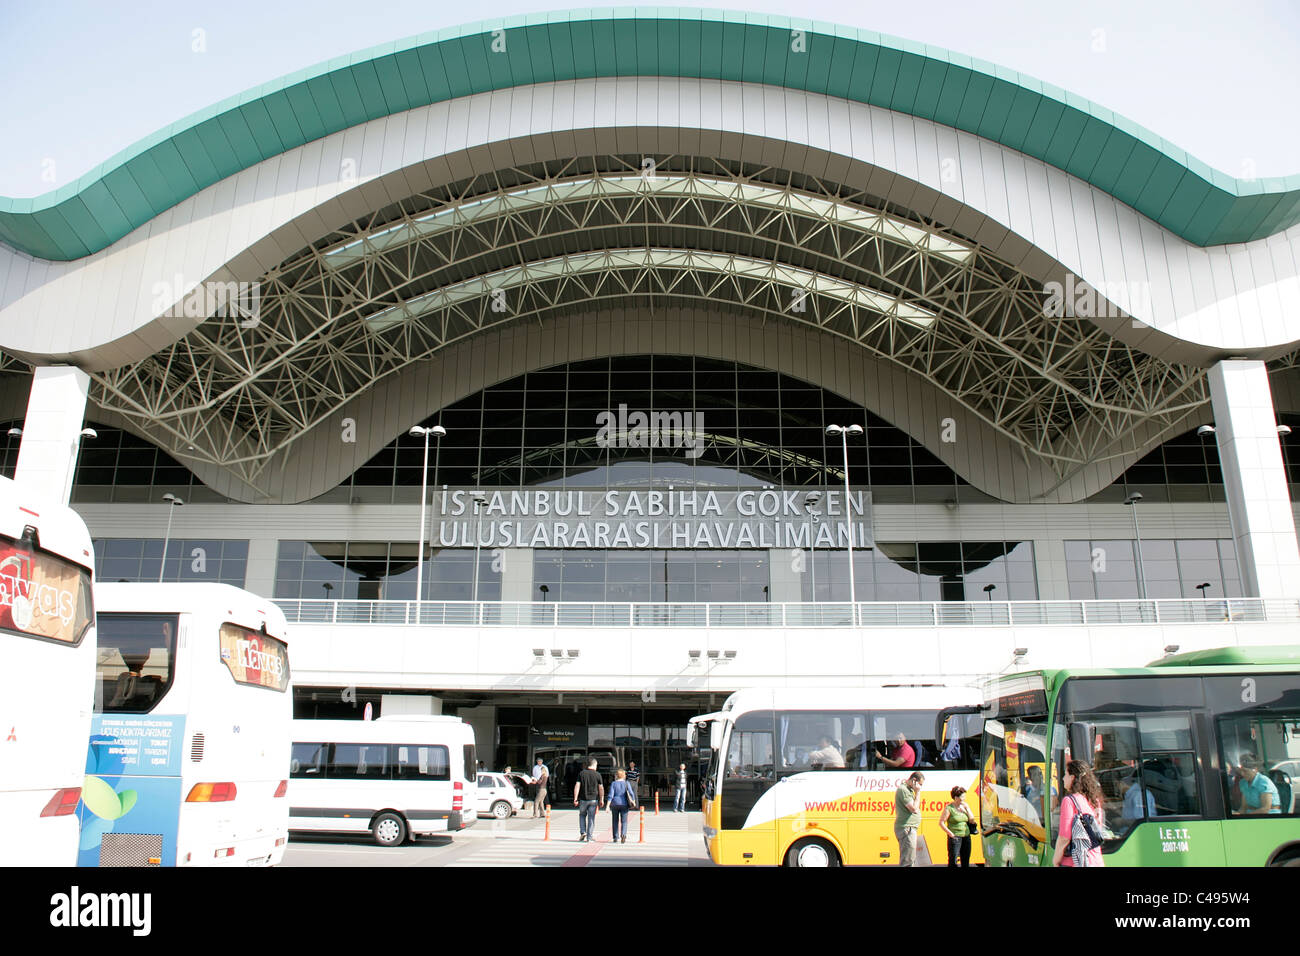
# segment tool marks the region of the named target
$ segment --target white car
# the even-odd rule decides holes
[[[514,786],[504,774],[495,772],[478,772],[477,777],[477,795],[476,808],[480,816],[490,816],[496,819],[507,819],[523,808],[524,800],[517,792]]]

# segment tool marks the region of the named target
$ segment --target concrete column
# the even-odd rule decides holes
[[[15,475],[16,482],[42,494],[65,503],[69,502],[81,432],[83,427],[89,384],[88,373],[71,366],[38,367],[33,376]]]
[[[798,603],[803,601],[802,592],[802,579],[810,570],[801,573],[792,569],[791,552],[786,549],[773,549],[768,552],[770,585],[769,599],[771,603]],[[812,557],[811,552],[805,552],[805,568],[809,568]]]
[[[1273,598],[1300,596],[1300,555],[1265,362],[1253,360],[1224,360],[1209,369],[1209,379],[1218,447],[1245,596]]]
[[[275,578],[278,555],[278,540],[271,538],[250,538],[244,586],[246,590],[270,599],[274,594]]]
[[[442,699],[428,695],[395,694],[383,694],[381,698],[380,716],[433,715],[442,715]]]
[[[505,602],[533,602],[542,600],[542,595],[533,589],[533,553],[531,548],[512,548],[503,550],[502,556],[504,560],[501,585],[501,600]]]
[[[1066,600],[1070,598],[1064,543],[1064,539],[1033,539],[1033,544],[1039,600]]]

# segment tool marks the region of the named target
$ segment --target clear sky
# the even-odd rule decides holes
[[[4,113],[0,137],[0,195],[27,198],[60,186],[154,131],[233,94],[320,61],[418,33],[486,18],[567,7],[557,0],[503,0],[481,5],[420,0],[208,0],[0,0],[0,99]],[[1235,177],[1300,174],[1300,0],[963,0],[803,0],[799,3],[746,0],[733,4],[680,2],[678,6],[718,7],[831,21],[945,47],[1028,73],[1117,111]]]

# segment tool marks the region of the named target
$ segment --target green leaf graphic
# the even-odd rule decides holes
[[[123,814],[122,801],[111,785],[102,779],[88,774],[83,780],[82,795],[82,802],[94,815],[105,820],[116,820]]]
[[[125,790],[120,795],[120,799],[121,809],[118,817],[125,816],[136,803],[138,796],[137,791],[131,790]]]

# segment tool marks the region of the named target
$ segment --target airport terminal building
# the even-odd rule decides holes
[[[614,748],[656,774],[686,759],[683,724],[741,686],[961,679],[1032,665],[1138,665],[1178,648],[1295,642],[1300,579],[1292,490],[1300,479],[1300,280],[1300,179],[1235,181],[1095,103],[988,63],[867,32],[779,17],[645,9],[528,16],[416,37],[294,74],[175,123],[63,188],[33,200],[0,199],[0,406],[8,426],[2,473],[71,499],[92,529],[100,580],[219,580],[275,597],[287,613],[299,716],[440,709],[472,721],[489,764],[522,766],[540,752]]]

